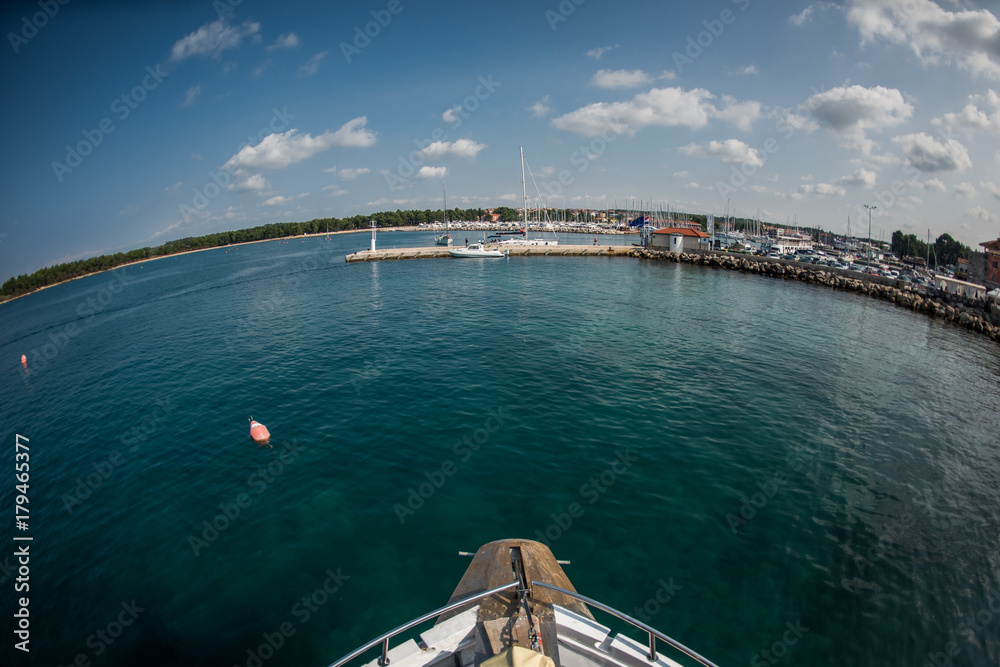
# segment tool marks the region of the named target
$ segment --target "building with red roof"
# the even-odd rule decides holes
[[[683,227],[670,227],[654,230],[651,234],[651,248],[662,249],[674,252],[684,252],[709,249],[709,235],[699,230]]]

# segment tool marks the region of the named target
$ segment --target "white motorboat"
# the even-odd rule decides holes
[[[464,248],[449,248],[449,253],[455,257],[468,257],[472,258],[491,257],[504,257],[506,253],[497,249],[492,249],[488,248],[481,243],[476,242]]]
[[[600,667],[682,667],[678,662],[658,652],[658,640],[706,667],[715,667],[714,663],[654,628],[603,603],[578,593],[547,545],[531,540],[505,539],[481,546],[451,596],[447,605],[408,622],[354,650],[328,667],[345,667],[353,660],[380,647],[381,654],[363,667]],[[596,621],[590,610],[599,610],[623,620],[647,636],[645,643],[614,632]],[[419,642],[411,638],[392,639],[436,618],[434,626],[419,634]]]

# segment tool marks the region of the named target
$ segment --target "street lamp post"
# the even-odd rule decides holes
[[[864,204],[863,206],[868,209],[869,215],[868,245],[868,260],[869,268],[871,265],[871,259],[872,255],[871,248],[871,222],[872,210],[877,208],[877,205],[872,205]]]

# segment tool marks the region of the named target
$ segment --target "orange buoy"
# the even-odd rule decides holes
[[[26,370],[27,366],[27,360],[26,355],[22,354],[21,357],[21,363],[22,365]]]
[[[254,420],[251,415],[250,419],[250,435],[254,442],[261,444],[268,444],[269,442],[270,434],[266,426]]]

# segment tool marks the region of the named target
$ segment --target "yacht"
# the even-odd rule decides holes
[[[504,257],[506,252],[496,249],[487,248],[484,244],[478,242],[469,245],[464,248],[450,248],[449,253],[455,257]]]
[[[443,183],[444,205],[443,216],[444,218],[445,232],[439,235],[435,236],[435,246],[452,246],[452,238],[447,230],[448,228],[446,191]]]
[[[522,234],[520,238],[512,236],[499,242],[502,246],[553,246],[558,245],[558,239],[554,238],[550,239],[534,238],[535,239],[528,238],[527,231],[528,233],[527,202],[525,176],[523,152],[523,146],[520,150],[521,161],[522,181],[523,214],[522,229]]]

